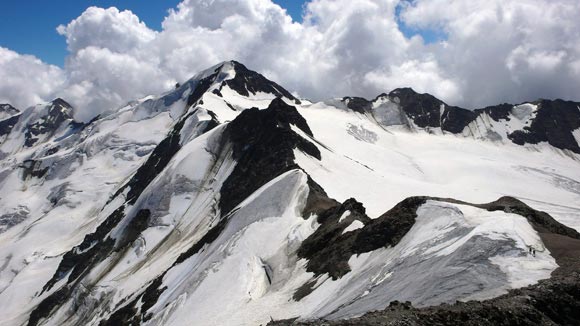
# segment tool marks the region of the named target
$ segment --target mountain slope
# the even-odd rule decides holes
[[[11,115],[1,122],[0,218],[0,306],[6,308],[0,322],[9,325],[117,325],[121,324],[180,325],[193,321],[205,325],[258,325],[274,319],[350,319],[384,307],[393,300],[408,300],[421,307],[472,299],[486,300],[548,278],[570,265],[550,239],[560,237],[576,242],[580,227],[579,104],[555,100],[494,107],[471,111],[449,106],[429,95],[402,88],[370,101],[354,97],[314,103],[298,99],[279,85],[233,61],[212,67],[167,93],[138,100],[82,123],[74,121],[74,108],[61,99]],[[537,249],[537,256],[529,255],[529,247]]]

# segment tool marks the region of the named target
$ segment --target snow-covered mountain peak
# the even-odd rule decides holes
[[[0,298],[1,325],[182,325],[194,322],[201,325],[256,325],[287,318],[336,320],[355,317],[372,310],[381,310],[394,300],[408,300],[418,307],[498,297],[512,298],[511,289],[525,287],[534,296],[533,284],[550,277],[556,296],[563,293],[560,276],[580,266],[580,155],[575,149],[580,139],[580,110],[577,102],[539,100],[518,105],[504,104],[472,111],[448,105],[433,96],[401,88],[374,98],[346,97],[315,103],[302,103],[279,85],[238,62],[228,61],[204,70],[165,94],[151,95],[102,114],[83,124],[73,120],[73,109],[61,99],[16,113],[0,121]],[[505,311],[520,311],[517,304]]]
[[[74,121],[73,115],[74,113],[72,106],[62,99],[58,98],[50,102],[30,107],[21,112],[18,112],[10,117],[0,122],[0,151],[7,153],[13,153],[23,148],[30,148],[38,144],[42,144],[54,137],[65,134],[69,128],[76,129],[80,124]]]
[[[201,82],[203,86],[204,91],[213,93],[219,96],[223,96],[222,91],[226,88],[226,92],[229,90],[233,91],[239,95],[248,98],[270,98],[283,97],[295,102],[300,103],[292,94],[276,83],[267,79],[262,75],[249,69],[241,63],[232,60],[223,62],[197,74],[184,84],[190,86],[192,90],[194,85]],[[194,101],[189,101],[192,105]]]

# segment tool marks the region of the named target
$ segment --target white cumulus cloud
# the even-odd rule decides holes
[[[578,99],[580,86],[580,20],[576,17],[580,9],[578,0],[314,0],[305,4],[303,22],[295,22],[281,7],[269,0],[184,0],[167,14],[160,31],[151,30],[133,12],[90,7],[77,18],[56,30],[66,38],[69,52],[63,69],[47,65],[30,56],[24,56],[5,49],[0,50],[0,74],[4,82],[0,86],[0,100],[10,102],[20,107],[57,96],[67,99],[79,109],[78,117],[86,120],[96,114],[136,98],[170,89],[175,82],[186,80],[198,71],[225,60],[237,60],[303,96],[314,99],[350,95],[372,97],[397,87],[412,87],[421,92],[428,92],[452,104],[475,108],[507,101],[519,102],[540,97]],[[424,40],[420,35],[410,36],[402,30],[430,31],[445,37],[441,40]]]
[[[28,55],[22,55],[8,49],[0,47],[0,103],[9,103],[20,109],[42,101],[48,97],[52,96],[54,89],[59,87],[64,81],[64,75],[60,68],[45,64],[35,57]]]

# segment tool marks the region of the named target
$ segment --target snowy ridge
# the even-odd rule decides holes
[[[0,306],[6,312],[0,316],[1,325],[181,325],[193,320],[202,325],[255,325],[288,318],[333,320],[356,317],[398,300],[425,307],[460,300],[486,300],[549,277],[562,266],[561,250],[552,251],[552,237],[580,238],[580,178],[578,140],[580,113],[577,103],[541,100],[516,106],[506,105],[470,111],[448,105],[429,95],[402,88],[372,100],[345,98],[316,103],[299,100],[281,87],[233,60],[211,67],[166,93],[137,100],[85,122],[74,121],[74,108],[62,100],[10,113],[0,123]]]
[[[574,132],[579,126],[580,113],[576,110],[578,103],[559,100],[542,100],[516,105],[505,104],[473,110],[450,106],[429,94],[419,94],[409,88],[394,89],[390,94],[382,94],[370,101],[360,98],[351,98],[347,97],[340,100],[326,101],[328,105],[339,108],[346,108],[368,116],[382,126],[388,129],[404,129],[435,134],[452,134],[484,140],[505,143],[512,143],[534,147],[545,143],[562,150],[575,153],[580,153],[580,143],[575,139]]]
[[[489,212],[484,209],[429,200],[417,208],[416,222],[397,245],[353,256],[347,261],[352,271],[335,282],[322,275],[310,297],[323,296],[315,299],[306,297],[309,306],[321,301],[317,309],[302,318],[317,318],[335,319],[355,317],[372,310],[383,309],[386,303],[394,300],[410,301],[419,306],[433,305],[453,302],[457,300],[486,299],[503,293],[512,286],[519,287],[534,283],[543,278],[548,278],[557,265],[531,226],[522,216],[500,212]],[[543,250],[536,258],[528,254],[528,245]]]
[[[0,121],[5,120],[19,113],[20,111],[8,104],[0,104]]]

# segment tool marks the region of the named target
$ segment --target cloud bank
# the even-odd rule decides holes
[[[46,64],[35,58],[0,48],[0,102],[8,102],[20,108],[59,96],[65,98],[78,108],[78,118],[85,119],[130,100],[170,89],[175,82],[182,82],[198,71],[225,60],[234,59],[278,82],[301,96],[316,99],[348,95],[372,97],[397,87],[409,86],[421,92],[428,92],[452,104],[472,108],[504,102],[514,103],[541,98],[579,99],[580,79],[580,3],[576,0],[313,0],[304,6],[303,23],[294,22],[284,9],[268,0],[184,0],[166,16],[160,31],[149,29],[133,12],[91,7],[70,23],[58,27],[58,32],[66,38],[69,52],[63,69]],[[434,32],[445,37],[435,42],[421,38],[422,32]]]

